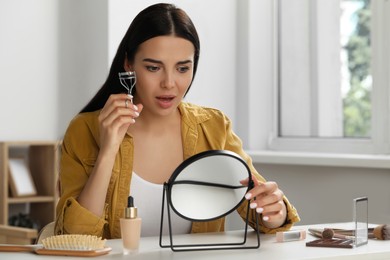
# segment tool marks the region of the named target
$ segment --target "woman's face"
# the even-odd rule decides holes
[[[141,103],[144,106],[143,113],[147,110],[151,113],[159,115],[168,115],[175,111],[177,107],[182,100],[192,80],[193,76],[194,56],[195,50],[193,44],[189,41],[185,39],[173,36],[159,36],[149,39],[140,45],[134,58],[133,64],[127,68],[136,72],[137,79],[136,88],[136,94],[134,98],[135,104]]]

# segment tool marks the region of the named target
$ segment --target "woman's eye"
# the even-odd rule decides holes
[[[182,67],[178,67],[178,71],[181,73],[183,73],[187,72],[190,68],[186,66]]]
[[[155,72],[159,70],[159,67],[155,66],[146,66],[147,70],[153,72]]]

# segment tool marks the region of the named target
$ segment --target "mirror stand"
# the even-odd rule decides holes
[[[243,202],[248,204],[247,207],[247,212],[245,222],[244,236],[242,241],[231,243],[221,243],[199,244],[174,244],[173,239],[171,217],[171,212],[169,200],[167,203],[168,229],[169,240],[169,244],[164,245],[162,239],[164,220],[165,201],[169,199],[168,198],[168,184],[164,182],[164,187],[163,191],[162,202],[161,221],[160,226],[160,237],[159,239],[160,247],[164,248],[168,248],[170,247],[172,251],[195,251],[208,250],[247,249],[256,249],[260,247],[260,234],[258,228],[256,231],[257,241],[257,245],[245,245],[247,241],[248,225],[249,213],[250,209],[249,206],[249,202]],[[256,227],[259,223],[259,217],[256,213]]]

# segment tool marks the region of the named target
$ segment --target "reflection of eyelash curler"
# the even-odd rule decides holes
[[[119,72],[118,74],[121,85],[127,90],[129,95],[132,95],[132,91],[136,83],[136,76],[135,71],[127,71],[125,72]],[[127,81],[128,80],[130,84],[128,86]],[[131,101],[132,103],[132,100]]]

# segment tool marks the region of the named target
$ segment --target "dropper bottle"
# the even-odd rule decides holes
[[[141,228],[142,220],[138,216],[137,208],[134,205],[134,200],[132,196],[129,196],[127,206],[124,211],[125,217],[120,219],[120,224],[123,243],[123,253],[126,254],[134,253],[138,252],[141,233]]]

